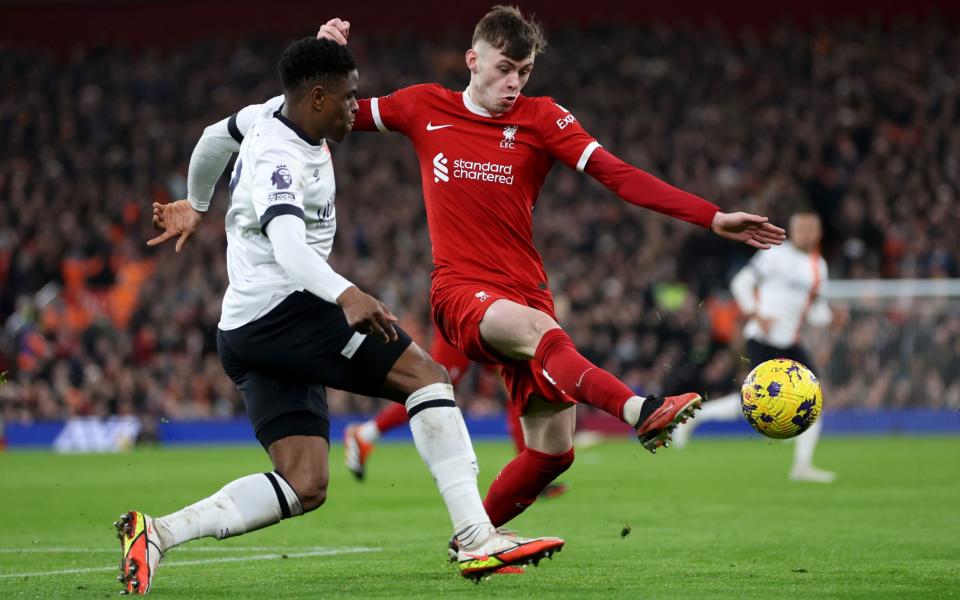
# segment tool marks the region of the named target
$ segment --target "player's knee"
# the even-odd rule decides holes
[[[570,448],[570,450],[562,455],[560,455],[560,459],[557,463],[557,475],[562,473],[569,469],[573,465],[575,458],[575,453],[574,448]]]
[[[535,311],[527,321],[524,328],[525,333],[524,337],[524,341],[529,347],[529,354],[535,353],[540,341],[547,332],[560,327],[555,320],[548,315],[539,311]]]
[[[326,499],[329,476],[327,472],[306,468],[297,468],[297,466],[288,466],[285,470],[281,466],[278,470],[293,489],[299,499],[304,512],[308,512],[320,507]]]
[[[428,377],[431,380],[426,383],[428,384],[439,383],[447,384],[451,384],[451,378],[446,368],[442,365],[434,360],[430,359],[430,363],[426,368],[429,374]]]
[[[430,357],[424,352],[421,358],[414,367],[410,393],[426,386],[439,383],[446,384],[451,384],[451,379],[445,367]]]
[[[327,496],[328,477],[322,474],[315,474],[315,475],[302,477],[290,483],[299,497],[304,512],[308,512],[316,509],[323,505]]]
[[[540,467],[544,472],[548,472],[552,476],[552,480],[555,479],[570,468],[574,462],[575,456],[574,449],[570,448],[568,451],[560,454],[553,454],[544,456]]]

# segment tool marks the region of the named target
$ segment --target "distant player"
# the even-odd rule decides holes
[[[413,142],[419,161],[434,260],[431,303],[434,320],[444,338],[474,361],[500,365],[513,403],[521,415],[527,448],[500,471],[484,502],[494,525],[505,524],[532,504],[544,488],[574,462],[575,401],[589,403],[633,426],[642,445],[652,452],[669,442],[672,429],[691,416],[701,403],[699,394],[641,398],[612,375],[587,361],[556,322],[553,301],[541,257],[533,244],[532,211],[546,176],[557,160],[600,181],[624,200],[708,228],[721,236],[761,248],[780,243],[785,233],[758,215],[721,213],[715,205],[673,187],[624,162],[602,148],[567,109],[548,98],[522,96],[521,91],[546,43],[539,25],[513,7],[496,6],[478,22],[466,60],[471,82],[462,92],[432,84],[412,86],[383,97],[360,101],[356,130],[402,133]],[[333,18],[317,34],[346,44],[350,23]]]
[[[744,335],[747,341],[747,353],[751,367],[771,359],[782,357],[797,361],[816,372],[816,366],[800,343],[801,330],[807,324],[816,327],[828,326],[832,318],[831,310],[820,293],[828,276],[826,261],[818,254],[823,231],[819,216],[812,212],[798,212],[791,217],[788,230],[789,241],[781,246],[756,255],[733,279],[731,286],[735,298],[746,320]],[[811,462],[822,427],[822,416],[805,432],[796,438],[793,463],[789,476],[791,480],[827,483],[834,481],[834,473],[815,468]],[[697,421],[682,425],[674,434],[675,447],[686,445],[696,425],[711,421],[727,421],[742,418],[739,394],[735,393],[706,403]]]
[[[157,519],[138,511],[127,511],[117,523],[122,553],[120,579],[127,593],[149,593],[159,561],[168,549],[206,535],[221,539],[247,533],[318,508],[325,502],[328,478],[329,430],[325,386],[405,403],[417,449],[434,476],[453,523],[461,575],[476,578],[501,567],[535,561],[563,546],[559,538],[526,539],[497,533],[485,512],[476,484],[476,459],[446,371],[412,342],[386,307],[334,271],[327,262],[336,229],[334,170],[326,140],[341,141],[352,128],[357,108],[358,73],[348,49],[333,42],[310,38],[293,43],[282,55],[278,68],[284,91],[283,98],[245,112],[246,128],[230,185],[232,200],[226,219],[229,286],[224,297],[218,333],[218,350],[224,369],[240,389],[256,436],[270,457],[274,471],[237,478],[208,498]],[[149,242],[153,246],[181,234],[178,249],[200,217],[189,204],[159,208],[166,231]],[[236,115],[211,127],[222,136],[239,135]]]

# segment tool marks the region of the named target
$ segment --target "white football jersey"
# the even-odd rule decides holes
[[[230,183],[231,202],[226,217],[228,287],[224,297],[219,328],[223,330],[235,329],[265,315],[292,293],[304,289],[276,262],[272,244],[264,232],[270,220],[279,215],[295,215],[305,220],[307,244],[325,260],[329,258],[336,229],[334,172],[330,152],[324,140],[315,141],[293,123],[280,114],[281,96],[265,104],[248,107],[229,120],[230,135],[242,140]]]
[[[826,261],[817,253],[800,252],[790,241],[758,252],[735,277],[731,285],[732,291],[741,310],[746,314],[752,313],[771,320],[770,332],[765,335],[756,319],[750,319],[744,328],[744,337],[782,349],[798,343],[801,327],[807,322],[815,326],[823,326],[830,322],[832,315],[827,302],[819,295],[828,276]]]

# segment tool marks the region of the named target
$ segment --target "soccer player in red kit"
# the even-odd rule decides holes
[[[786,233],[763,217],[744,213],[723,213],[714,204],[671,186],[630,165],[603,149],[567,109],[546,97],[527,97],[520,94],[545,43],[540,26],[514,7],[496,6],[479,21],[465,58],[471,81],[462,93],[431,84],[410,86],[387,96],[362,100],[354,125],[356,131],[400,132],[412,141],[418,156],[434,260],[431,301],[434,320],[445,339],[474,361],[501,365],[507,387],[523,423],[527,449],[505,466],[486,495],[485,506],[495,526],[505,524],[532,504],[542,489],[573,464],[574,402],[589,403],[634,426],[641,444],[652,452],[669,442],[672,430],[701,406],[699,394],[641,398],[612,375],[587,361],[556,322],[553,303],[541,257],[533,244],[532,212],[545,177],[556,160],[595,178],[626,201],[708,228],[719,235],[763,250],[782,241]],[[350,23],[333,18],[317,34],[346,44]]]

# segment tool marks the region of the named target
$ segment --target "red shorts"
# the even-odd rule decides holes
[[[576,402],[571,397],[563,393],[544,376],[542,366],[535,360],[519,361],[502,357],[482,341],[479,326],[487,309],[497,300],[504,299],[537,309],[556,319],[552,296],[548,290],[532,294],[525,294],[488,284],[477,283],[473,284],[435,284],[431,292],[431,304],[435,323],[443,338],[474,362],[499,365],[512,402],[520,414],[524,414],[531,396],[536,395],[548,401],[572,404]]]
[[[456,387],[469,368],[470,360],[463,352],[448,343],[435,325],[434,330],[434,334],[429,353],[433,359],[447,369],[454,387]]]

